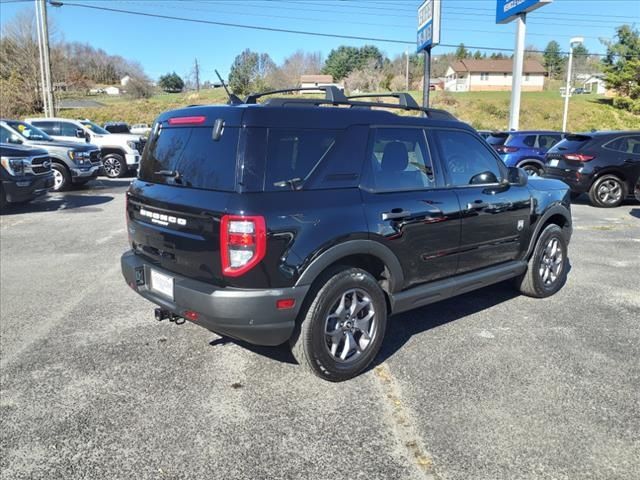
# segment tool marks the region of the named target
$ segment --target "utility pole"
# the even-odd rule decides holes
[[[430,77],[431,71],[430,67],[431,61],[431,47],[424,49],[424,65],[423,88],[423,108],[429,108],[430,82]]]
[[[52,81],[50,61],[50,53],[47,14],[46,7],[46,0],[36,0],[36,10],[38,29],[39,46],[42,53],[42,61],[41,68],[44,72],[40,77],[44,77],[43,92],[43,98],[45,106],[45,114],[48,116],[54,116],[55,112],[52,88]]]
[[[563,115],[562,131],[565,132],[567,129],[568,113],[569,99],[571,95],[571,78],[572,70],[573,54],[573,50],[576,46],[585,40],[581,37],[575,37],[570,39],[570,46],[568,63],[566,84],[564,96],[565,96]]]
[[[520,107],[521,99],[521,88],[524,57],[524,47],[526,28],[526,13],[522,13],[517,16],[516,22],[517,26],[515,50],[513,64],[513,73],[511,99],[509,122],[509,130],[518,130],[519,126]]]
[[[409,52],[407,47],[406,52],[406,89],[408,92],[409,88]]]
[[[45,117],[49,117],[48,105],[46,95],[46,85],[44,69],[44,57],[42,36],[41,35],[40,4],[39,0],[34,0],[35,5],[36,19],[37,32],[38,40],[39,62],[40,82],[40,88]]]
[[[200,87],[200,81],[199,70],[199,66],[197,58],[195,60],[194,71],[195,77],[196,89],[199,93]]]

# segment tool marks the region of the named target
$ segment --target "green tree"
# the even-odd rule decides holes
[[[622,25],[616,29],[616,40],[612,42],[607,42],[607,55],[603,60],[605,76],[605,81],[608,87],[614,89],[621,97],[628,97],[632,99],[640,99],[640,34],[637,30],[628,25]]]
[[[169,92],[181,92],[184,88],[184,82],[182,78],[174,72],[163,75],[159,79],[158,84],[164,91]]]
[[[267,78],[276,68],[274,63],[267,53],[259,53],[246,49],[236,57],[231,67],[229,75],[229,85],[232,91],[238,95],[246,95],[252,92],[258,92],[268,89],[268,83]]]
[[[477,51],[473,54],[473,58],[476,59],[481,59],[483,58],[483,54],[478,50],[475,50]]]
[[[561,54],[560,46],[557,41],[551,40],[545,48],[543,55],[544,65],[548,73],[550,78],[558,78],[563,69],[564,63],[564,59]]]
[[[455,58],[458,60],[462,60],[471,56],[470,52],[467,50],[463,43],[461,43],[458,47],[455,52]]]
[[[332,75],[334,80],[341,80],[346,77],[352,72],[372,65],[374,69],[379,69],[383,67],[385,58],[381,51],[376,47],[371,45],[365,45],[360,48],[345,46],[341,46],[336,49],[331,50],[328,56],[323,69],[323,73]]]

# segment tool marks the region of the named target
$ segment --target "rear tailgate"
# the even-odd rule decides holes
[[[592,141],[592,136],[576,134],[574,135],[568,135],[549,150],[545,157],[545,173],[551,176],[562,176],[568,171],[577,170],[584,166],[584,162],[580,161],[567,159],[565,155],[578,154]]]
[[[220,254],[220,221],[236,188],[237,150],[241,118],[232,110],[222,107],[213,114],[209,108],[204,116],[196,109],[183,110],[161,117],[155,125],[142,159],[138,179],[133,182],[128,194],[127,217],[130,240],[133,250],[164,269],[195,279],[218,285],[224,285]],[[224,128],[220,128],[220,121],[224,121]],[[176,118],[187,120],[171,121]]]

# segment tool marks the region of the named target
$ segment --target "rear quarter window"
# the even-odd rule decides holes
[[[222,136],[217,140],[212,139],[212,127],[195,127],[191,128],[180,127],[176,128],[162,128],[152,136],[144,151],[140,167],[139,178],[146,181],[184,187],[212,190],[233,191],[235,186],[239,129],[235,127],[225,127]]]

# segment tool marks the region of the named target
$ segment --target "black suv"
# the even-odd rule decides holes
[[[326,380],[341,381],[357,375],[373,360],[382,343],[389,316],[514,277],[522,293],[542,298],[556,293],[566,281],[567,247],[572,231],[569,191],[563,182],[528,177],[522,170],[506,167],[490,146],[470,127],[443,111],[420,108],[407,94],[393,94],[399,103],[382,103],[346,96],[336,89],[326,88],[326,99],[273,98],[257,105],[258,94],[225,106],[195,106],[164,113],[155,121],[137,178],[127,193],[127,224],[131,248],[121,259],[123,275],[131,288],[155,304],[157,319],[189,320],[222,335],[265,346],[289,342],[298,361]],[[390,109],[421,111],[424,116],[395,115]]]
[[[570,186],[573,199],[586,191],[593,206],[609,208],[619,206],[627,196],[633,196],[635,184],[640,178],[640,131],[610,131],[608,132],[594,132],[569,135],[549,150],[545,160],[544,177],[561,179]]]
[[[51,167],[52,162],[47,151],[40,149],[0,143],[0,208],[4,209],[9,203],[25,203],[47,193],[54,186],[54,178]]]

